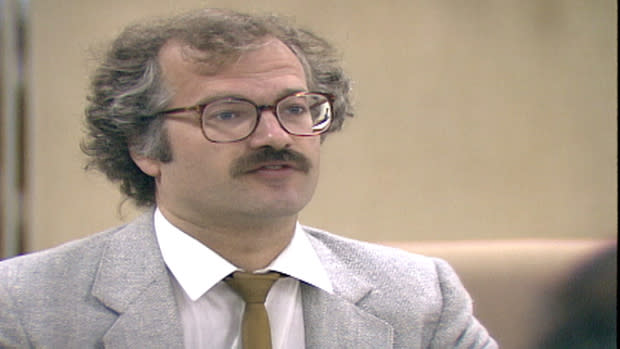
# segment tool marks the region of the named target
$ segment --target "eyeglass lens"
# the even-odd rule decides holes
[[[231,98],[213,102],[204,109],[202,116],[202,123],[205,134],[210,140],[223,142],[237,140],[247,137],[255,128],[258,118],[259,108],[251,102],[244,100]],[[325,131],[329,126],[332,116],[331,106],[327,98],[320,94],[306,93],[289,96],[279,101],[275,107],[275,113],[282,127],[290,134],[304,136],[317,135]]]

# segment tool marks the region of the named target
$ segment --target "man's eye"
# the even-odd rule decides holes
[[[212,118],[221,121],[228,121],[234,119],[238,116],[237,113],[230,111],[223,111],[225,112],[220,112],[214,115]]]
[[[225,113],[221,113],[217,114],[217,118],[220,120],[229,120],[233,119],[237,117],[237,114],[236,114],[232,112],[223,112]]]
[[[305,114],[307,111],[306,107],[303,105],[291,105],[286,108],[286,113],[290,115],[298,115]]]

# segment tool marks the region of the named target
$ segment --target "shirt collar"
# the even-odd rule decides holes
[[[229,274],[239,269],[202,243],[172,225],[163,215],[160,210],[156,209],[154,215],[154,225],[157,238],[164,261],[171,272],[193,302],[199,298]],[[322,289],[333,294],[333,288],[328,276],[322,265],[320,260],[301,225],[297,223],[293,237],[290,243],[272,263],[265,269],[279,272]]]

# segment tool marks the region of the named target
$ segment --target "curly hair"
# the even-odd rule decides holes
[[[346,116],[353,116],[349,94],[350,90],[350,80],[344,73],[335,50],[327,41],[306,30],[294,27],[281,17],[249,15],[222,9],[204,9],[166,18],[160,18],[127,27],[112,43],[104,55],[101,63],[92,76],[90,92],[86,109],[86,136],[81,145],[83,151],[89,158],[86,168],[94,168],[105,174],[110,181],[119,182],[121,192],[140,206],[149,206],[155,203],[155,179],[143,173],[132,160],[129,151],[164,162],[172,161],[172,157],[162,116],[158,115],[168,104],[172,95],[163,82],[158,57],[161,47],[171,39],[178,40],[202,52],[199,60],[217,68],[232,61],[244,52],[253,49],[260,40],[266,37],[274,37],[284,43],[296,54],[303,66],[310,89],[334,95],[334,120],[326,134],[340,129]]]

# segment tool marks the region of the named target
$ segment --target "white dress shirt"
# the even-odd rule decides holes
[[[240,333],[244,302],[229,286],[222,281],[226,276],[239,269],[197,240],[172,225],[157,208],[154,215],[154,222],[157,239],[165,262],[173,277],[172,279],[184,333],[185,348],[241,348],[241,340]],[[264,271],[276,271],[291,276],[280,279],[274,284],[267,297],[265,304],[270,321],[273,349],[304,348],[305,342],[300,280],[333,294],[332,285],[318,257],[300,224],[298,222],[291,242],[282,252]]]

